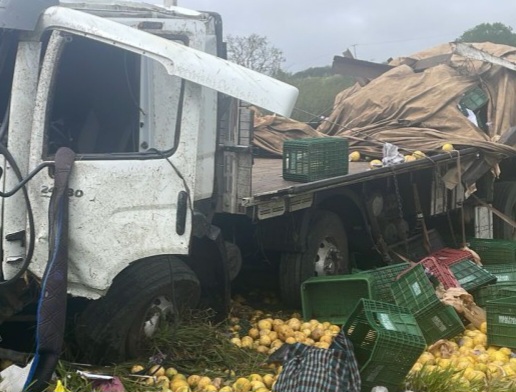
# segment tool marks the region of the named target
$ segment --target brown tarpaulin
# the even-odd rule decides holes
[[[289,138],[312,137],[322,134],[349,138],[350,150],[357,150],[366,155],[381,157],[383,143],[388,142],[397,145],[402,153],[410,153],[416,150],[428,152],[439,150],[444,143],[451,143],[456,147],[475,146],[492,153],[514,154],[516,149],[496,143],[500,135],[516,124],[516,72],[498,65],[468,59],[454,54],[449,62],[432,67],[417,73],[408,65],[411,59],[419,60],[453,52],[453,44],[447,44],[412,55],[408,58],[395,59],[390,64],[396,67],[381,75],[364,86],[357,84],[343,91],[336,97],[333,111],[329,117],[316,131],[301,123],[277,117],[256,117],[256,145],[275,154],[281,154],[282,141]],[[488,130],[484,131],[471,122],[457,107],[464,94],[477,86],[481,87],[489,97],[487,117]],[[516,64],[516,48],[510,46],[482,43],[473,46],[495,56],[504,58]]]
[[[304,123],[283,117],[274,115],[269,115],[263,116],[255,109],[254,132],[254,145],[259,147],[272,154],[281,156],[283,143],[285,140],[312,137],[324,137],[325,135],[318,132],[308,125]]]

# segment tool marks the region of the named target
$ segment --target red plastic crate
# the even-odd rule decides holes
[[[434,257],[429,257],[422,259],[419,263],[423,265],[426,269],[436,277],[443,286],[446,289],[450,288],[461,287],[458,281],[448,267],[448,266],[442,264]]]
[[[436,258],[438,262],[442,265],[449,266],[455,263],[466,260],[471,260],[473,255],[469,252],[464,250],[449,248],[444,248],[430,254],[430,257]]]

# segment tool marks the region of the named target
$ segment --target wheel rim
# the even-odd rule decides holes
[[[164,296],[159,296],[154,299],[150,304],[149,308],[145,313],[144,320],[142,326],[142,331],[144,338],[149,338],[153,337],[157,330],[164,321],[171,318],[175,314],[173,302]]]
[[[164,324],[166,322],[171,322],[177,312],[172,301],[166,295],[156,296],[142,311],[142,316],[136,320],[130,328],[129,333],[127,336],[126,345],[129,355],[133,357],[139,355],[141,350],[148,348],[149,341]]]
[[[342,259],[342,255],[338,247],[335,242],[332,238],[327,237],[320,242],[317,253],[315,257],[315,276],[334,275],[338,273],[339,269]]]

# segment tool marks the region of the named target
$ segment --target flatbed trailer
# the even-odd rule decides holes
[[[300,307],[300,285],[306,279],[313,276],[348,273],[354,268],[370,268],[400,261],[397,255],[403,254],[409,258],[423,257],[422,250],[429,246],[442,246],[446,243],[461,246],[467,237],[478,236],[488,238],[493,236],[493,215],[487,207],[474,201],[461,181],[463,177],[471,181],[471,173],[476,173],[477,197],[489,203],[494,200],[495,179],[489,170],[477,171],[483,164],[483,153],[475,148],[436,154],[417,160],[396,165],[370,169],[369,162],[349,162],[349,171],[346,175],[303,183],[283,180],[281,159],[254,157],[249,159],[252,174],[231,182],[244,185],[233,193],[238,209],[231,213],[217,212],[213,221],[221,228],[226,239],[230,239],[246,254],[261,254],[266,266],[276,268],[280,291],[285,303]],[[256,258],[243,256],[243,265],[256,263]],[[428,233],[437,236],[437,240],[428,237]],[[413,238],[420,238],[415,244]]]

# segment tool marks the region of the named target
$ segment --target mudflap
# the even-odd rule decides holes
[[[40,15],[49,7],[59,5],[59,0],[0,0],[0,28],[19,30],[34,30]]]

